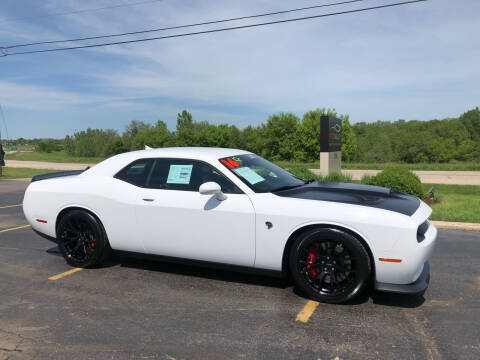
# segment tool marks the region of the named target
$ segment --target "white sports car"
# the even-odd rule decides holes
[[[57,243],[68,264],[77,267],[95,267],[106,259],[112,251],[151,256],[169,261],[189,260],[210,266],[227,265],[232,269],[259,270],[281,275],[291,274],[297,287],[312,299],[334,303],[345,302],[360,294],[372,280],[376,290],[414,294],[426,291],[429,279],[428,260],[433,250],[438,230],[427,221],[432,209],[417,198],[384,188],[365,185],[302,180],[253,153],[234,149],[208,148],[164,148],[129,152],[112,157],[87,170],[40,175],[33,178],[25,193],[23,207],[26,218],[36,232]]]

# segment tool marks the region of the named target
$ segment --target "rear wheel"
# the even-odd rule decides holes
[[[317,228],[308,231],[302,234],[295,240],[290,253],[290,269],[296,285],[310,298],[318,301],[332,303],[341,303],[352,299],[361,293],[369,283],[371,268],[369,256],[365,248],[359,240],[347,233],[337,229]]]
[[[68,264],[75,267],[94,267],[99,265],[110,255],[111,251],[105,231],[101,223],[91,214],[85,211],[79,210],[72,210],[62,217],[57,227],[57,238],[60,250]]]

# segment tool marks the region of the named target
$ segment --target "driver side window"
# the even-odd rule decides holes
[[[200,161],[181,159],[161,159],[159,158],[154,160],[153,166],[146,183],[147,188],[172,190],[191,191],[198,192],[199,188],[203,183],[212,181],[218,183],[224,193],[231,194],[238,194],[243,192],[240,189],[216,169],[209,165]]]

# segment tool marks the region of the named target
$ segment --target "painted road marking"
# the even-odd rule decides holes
[[[22,204],[17,204],[15,205],[10,205],[4,206],[0,206],[0,209],[3,209],[17,207],[24,205]]]
[[[9,228],[2,230],[0,230],[0,233],[11,231],[17,230],[30,227],[32,225],[21,225],[23,226],[12,227],[14,228]]]
[[[64,277],[80,271],[84,269],[82,268],[75,268],[68,271],[61,273],[57,275],[52,276],[47,279],[51,280],[57,280]]]
[[[297,321],[305,323],[308,322],[309,319],[319,304],[319,302],[309,300],[298,314],[296,318],[296,322]]]

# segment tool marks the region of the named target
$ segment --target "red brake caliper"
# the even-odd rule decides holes
[[[91,248],[95,248],[95,244],[96,238],[93,238],[91,244]]]
[[[312,251],[314,251],[314,250],[313,246],[310,250],[311,251],[307,257],[307,263],[308,261],[307,267],[309,276],[313,279],[315,278],[317,274],[317,270],[311,267],[311,264],[315,263],[317,259],[315,255]]]

